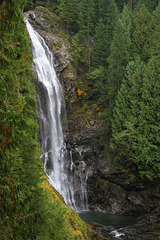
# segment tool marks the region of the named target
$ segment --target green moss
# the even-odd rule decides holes
[[[104,238],[93,230],[93,229],[90,225],[85,223],[79,216],[79,215],[67,207],[63,200],[63,199],[56,190],[49,185],[45,175],[43,173],[42,175],[42,180],[43,178],[42,187],[47,197],[47,199],[48,205],[50,209],[50,215],[48,218],[51,216],[55,220],[51,219],[50,218],[50,222],[52,220],[52,225],[48,225],[49,229],[44,231],[46,232],[50,231],[50,233],[55,232],[56,235],[55,235],[53,239],[59,240],[64,239],[70,240],[75,239],[80,240],[103,239],[107,239],[105,238]],[[47,239],[51,239],[53,238],[49,238]],[[53,228],[52,230],[50,229]],[[92,237],[94,236],[95,238]]]
[[[60,49],[62,46],[61,41],[56,41],[53,43],[53,47],[52,48]]]
[[[64,32],[64,30],[62,22],[59,16],[58,16],[52,12],[50,11],[46,8],[42,6],[39,6],[35,8],[37,9],[43,13],[43,16],[47,23],[48,22],[50,24],[51,28],[54,28],[54,32],[55,34],[57,33],[62,36],[65,35]]]
[[[109,188],[108,187],[109,181],[107,180],[101,179],[99,176],[96,183],[96,187],[102,186],[100,187],[103,189]]]
[[[39,6],[36,8],[46,14],[51,15],[52,13],[46,8],[42,6]]]

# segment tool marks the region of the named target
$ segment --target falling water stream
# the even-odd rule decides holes
[[[50,185],[54,187],[63,197],[66,204],[72,209],[78,212],[79,211],[88,210],[88,205],[86,183],[87,179],[82,172],[84,172],[86,167],[82,158],[79,170],[72,160],[72,152],[69,152],[66,148],[64,140],[64,132],[62,126],[62,121],[65,116],[65,104],[63,98],[63,94],[61,85],[56,75],[54,68],[53,56],[46,44],[43,38],[35,31],[31,25],[28,20],[25,20],[27,28],[31,41],[33,58],[35,69],[37,73],[38,81],[37,85],[39,86],[37,93],[39,104],[39,115],[40,135],[42,146],[43,152],[42,157],[44,162],[44,166]],[[79,188],[76,186],[80,186]]]

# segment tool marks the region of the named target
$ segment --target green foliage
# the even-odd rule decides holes
[[[128,166],[137,171],[141,177],[144,177],[152,180],[160,177],[159,171],[160,169],[160,153],[159,142],[160,136],[159,132],[160,128],[160,123],[159,114],[157,111],[159,102],[159,98],[158,94],[160,86],[159,85],[159,57],[152,57],[146,67],[145,67],[144,63],[139,60],[132,62],[128,65],[127,78],[124,80],[117,97],[116,105],[114,109],[114,117],[112,123],[113,138],[111,146],[118,151],[118,157],[119,161],[126,166]]]
[[[100,15],[101,17],[96,27],[96,31],[94,36],[93,51],[92,55],[91,68],[89,72],[89,84],[92,88],[92,99],[98,100],[98,104],[103,106],[103,109],[108,104],[108,100],[106,98],[107,92],[108,62],[108,58],[111,52],[110,48],[112,40],[115,23],[118,18],[118,10],[116,5],[114,1],[112,0],[104,1],[102,0],[98,2],[98,3]]]
[[[131,34],[133,26],[132,19],[132,15],[130,10],[128,6],[124,5],[123,12],[121,13],[121,17],[123,32],[124,36],[125,44],[129,53],[131,52]]]
[[[37,102],[33,86],[29,83],[32,76],[31,65],[32,60],[29,48],[29,41],[23,20],[22,14],[20,10],[21,2],[17,0],[16,12],[14,2],[16,1],[8,2],[8,11],[11,14],[9,19],[7,11],[6,16],[7,22],[2,22],[1,40],[0,45],[1,45],[0,82],[1,93],[0,104],[0,156],[1,166],[0,170],[1,182],[1,227],[2,230],[1,235],[3,239],[32,239],[38,230],[39,233],[39,222],[41,219],[41,212],[42,190],[39,186],[40,180],[40,175],[39,173],[41,169],[39,155],[39,145],[37,138],[38,125],[36,119]],[[7,7],[4,1],[2,9]]]
[[[150,12],[152,12],[154,9],[155,11],[155,9],[157,6],[159,2],[159,0],[149,1],[151,0],[143,0],[142,3],[143,1],[144,5],[145,3]]]
[[[106,87],[106,92],[105,97],[107,104],[107,106],[105,106],[104,113],[105,117],[107,120],[108,129],[110,129],[110,125],[112,116],[112,111],[115,104],[115,100],[118,90],[120,87],[123,78],[125,74],[126,70],[125,68],[130,58],[130,56],[127,50],[127,47],[125,35],[125,30],[121,19],[119,19],[115,28],[113,39],[111,46],[111,53],[108,59],[108,65],[109,63],[108,70],[108,77]]]
[[[102,19],[100,19],[100,20],[96,27],[96,32],[94,36],[94,40],[92,58],[91,67],[89,73],[89,86],[91,87],[92,91],[92,99],[98,100],[98,103],[101,104],[103,103],[104,90],[104,86],[106,82],[107,70],[106,72],[107,62],[107,57],[109,53],[109,49],[108,32],[106,25],[104,24]]]
[[[67,32],[70,31],[76,30],[76,26],[77,12],[76,13],[77,5],[76,6],[77,1],[75,0],[70,0],[68,1],[64,0],[60,0],[59,10],[60,16],[65,24],[66,28],[67,28]]]
[[[107,57],[109,56],[110,48],[109,36],[109,32],[106,25],[104,23],[102,17],[99,21],[99,22],[96,27],[96,32],[94,36],[93,52],[92,55],[92,66],[95,68],[99,66],[107,66]]]
[[[33,9],[35,4],[34,4],[33,0],[25,0],[25,2],[23,6],[24,11],[29,11],[27,10]]]
[[[78,19],[79,29],[80,29],[85,26],[86,26],[90,34],[93,30],[93,29],[95,22],[95,1],[93,0],[81,0],[83,1],[79,1],[78,8]]]
[[[86,63],[87,59],[87,52],[86,35],[86,28],[84,28],[75,35],[72,41],[72,47],[73,51],[72,49],[73,64],[78,68],[79,65],[84,64]]]
[[[150,56],[150,45],[151,29],[151,25],[150,27],[151,21],[151,15],[145,5],[142,5],[137,14],[135,21],[133,35],[133,55],[140,55],[142,60],[146,62],[147,62]]]
[[[89,86],[91,86],[92,90],[92,100],[98,101],[98,104],[102,106],[104,104],[104,100],[106,92],[105,86],[107,77],[106,79],[107,72],[104,67],[100,66],[94,69],[92,67],[89,76]]]
[[[99,9],[100,15],[103,20],[104,24],[106,24],[107,27],[109,32],[110,32],[110,37],[112,40],[113,33],[112,35],[114,27],[118,19],[118,9],[116,4],[114,0],[99,0]]]
[[[151,55],[159,55],[160,53],[160,31],[159,27],[160,21],[160,2],[156,9],[153,13],[151,21],[151,25],[152,33],[150,37],[151,44],[150,45],[151,51]]]
[[[118,151],[118,158],[125,164],[131,164],[133,163],[128,160],[133,157],[132,156],[131,154],[128,154],[128,150],[130,150],[130,144],[134,143],[133,139],[131,139],[131,137],[133,138],[134,126],[132,122],[134,115],[134,120],[136,121],[139,113],[138,105],[140,100],[136,97],[141,95],[142,85],[142,79],[145,69],[145,64],[138,59],[135,60],[137,61],[132,61],[128,64],[126,78],[124,78],[119,91],[117,97],[113,113],[112,128],[112,135],[114,140],[113,141],[111,145],[111,147],[117,151]],[[133,112],[133,117],[131,114],[132,109],[131,105],[135,104],[133,105],[135,105]],[[130,142],[127,138],[127,136],[130,137]],[[131,90],[132,87],[132,92]],[[121,139],[122,141],[119,140]],[[136,122],[135,123],[136,126]]]

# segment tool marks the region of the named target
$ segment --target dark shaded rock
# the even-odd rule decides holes
[[[122,237],[122,240],[127,240],[125,239],[132,240],[159,240],[160,238],[160,207],[158,207],[158,208],[151,212],[151,213],[140,217],[139,222],[138,220],[137,224],[125,227],[119,230],[123,235],[124,233],[124,237]]]
[[[119,239],[120,240],[159,240],[160,238],[160,207],[158,207],[158,208],[151,212],[151,213],[144,215],[140,217],[139,218],[137,223],[126,227],[121,228],[117,228],[112,226],[105,226],[95,223],[93,223],[91,224],[95,230],[96,231],[101,234],[113,240]]]
[[[131,189],[131,187],[128,188],[128,182],[125,186],[125,179],[122,186],[121,181],[123,179],[119,179],[120,184],[118,184],[118,174],[117,177],[117,183],[112,182],[109,177],[103,177],[94,171],[94,173],[91,178],[88,179],[89,193],[89,200],[90,204],[93,209],[101,209],[111,213],[120,214],[135,215],[149,212],[154,209],[160,204],[159,189],[159,185],[155,186],[146,186],[140,190],[135,190],[136,188]]]
[[[78,133],[72,133],[72,130],[69,134],[68,140],[70,144],[70,148],[73,152],[73,162],[78,165],[78,161],[81,161],[82,158],[86,165],[86,169],[88,180],[87,179],[88,200],[90,208],[94,210],[102,210],[106,211],[110,213],[118,214],[133,215],[141,214],[149,212],[156,208],[160,203],[160,189],[159,184],[155,185],[148,182],[143,182],[138,179],[132,174],[123,169],[116,165],[115,161],[111,157],[107,143],[103,137],[102,138],[104,130],[101,125],[92,127],[82,130]]]
[[[114,239],[110,233],[115,230],[115,227],[111,226],[106,226],[93,222],[92,221],[91,225],[94,229],[95,231],[102,235],[107,237],[111,240]]]

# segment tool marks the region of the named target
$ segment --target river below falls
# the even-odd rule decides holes
[[[137,217],[135,216],[127,216],[121,215],[109,214],[104,212],[96,211],[86,211],[78,213],[81,218],[86,222],[90,223],[93,222],[103,225],[107,226],[110,225],[117,227],[123,227],[134,224],[137,222]]]

